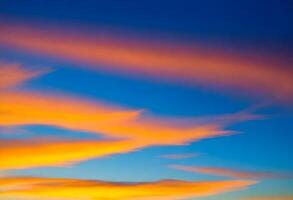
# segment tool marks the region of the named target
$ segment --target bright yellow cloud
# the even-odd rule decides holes
[[[129,140],[125,141],[106,141],[84,140],[72,140],[50,139],[46,138],[42,139],[33,138],[35,139],[11,140],[0,140],[0,169],[5,170],[29,168],[43,166],[68,166],[81,161],[109,155],[113,154],[122,153],[128,152],[134,150],[139,147],[137,144]],[[20,155],[25,155],[25,159],[20,159]]]
[[[173,200],[177,200],[192,197],[198,197],[214,195],[226,192],[243,189],[256,183],[253,181],[245,181],[241,180],[229,181],[190,181],[168,180],[164,180],[152,182],[130,183],[87,180],[48,178],[13,177],[8,177],[6,178],[0,178],[0,185],[3,189],[0,193],[0,197],[4,198],[21,197],[25,197],[36,200],[36,199],[65,200],[145,200],[160,200],[164,199]]]
[[[0,92],[0,109],[1,113],[0,126],[37,125],[43,125],[54,126],[77,131],[84,131],[102,135],[115,141],[53,141],[48,140],[47,142],[35,140],[3,141],[0,147],[0,160],[3,160],[0,165],[1,169],[13,169],[44,166],[60,165],[64,165],[102,156],[111,155],[115,153],[123,153],[142,148],[151,146],[166,145],[182,145],[202,139],[230,134],[232,133],[223,129],[229,122],[234,123],[239,121],[258,118],[260,116],[250,114],[240,113],[229,116],[225,116],[224,119],[196,124],[179,124],[172,120],[170,121],[153,117],[143,117],[140,110],[130,110],[78,98],[44,94],[33,92]],[[19,160],[19,155],[23,152],[27,152],[27,159]],[[85,148],[88,144],[90,148]]]
[[[173,120],[168,120],[152,117],[143,117],[140,110],[134,110],[124,109],[108,105],[98,102],[89,101],[74,97],[43,94],[35,92],[2,92],[0,95],[0,108],[1,114],[0,125],[5,126],[30,125],[44,125],[55,126],[73,130],[77,130],[90,132],[116,138],[129,138],[147,144],[165,145],[172,144],[181,144],[200,139],[230,134],[231,132],[222,130],[228,123],[235,123],[238,121],[261,118],[262,116],[244,113],[237,114],[225,115],[225,119],[221,120],[208,121],[204,123],[196,124],[191,123],[187,124],[181,123],[177,123]],[[183,120],[179,118],[177,122]]]
[[[136,110],[129,110],[107,105],[103,103],[89,101],[73,97],[67,97],[59,95],[52,96],[33,92],[0,92],[0,110],[1,114],[0,125],[4,126],[27,125],[35,124],[44,125],[48,125],[77,130],[99,133],[101,132],[103,126],[108,126],[119,121],[126,121],[135,118],[139,115],[140,111]]]

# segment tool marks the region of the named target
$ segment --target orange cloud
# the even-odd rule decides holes
[[[200,155],[199,153],[188,153],[184,154],[167,154],[159,156],[162,158],[169,159],[183,159],[190,158]]]
[[[104,36],[100,36],[93,32],[94,37],[89,34],[73,34],[74,30],[65,30],[39,26],[20,25],[0,24],[0,43],[12,47],[24,50],[82,63],[83,64],[89,64],[93,68],[120,73],[133,74],[154,78],[158,80],[165,80],[210,87],[215,88],[226,88],[238,92],[240,88],[243,93],[253,93],[253,95],[265,95],[280,100],[290,101],[293,97],[293,81],[291,77],[293,73],[289,68],[292,63],[273,57],[275,56],[249,55],[249,53],[238,54],[218,49],[193,47],[173,42],[163,44],[157,41],[150,41],[134,39],[124,39],[116,37]]]
[[[256,183],[253,181],[245,181],[241,180],[231,181],[190,181],[168,180],[164,180],[152,182],[130,183],[87,180],[48,178],[15,177],[7,177],[5,178],[0,178],[0,186],[4,186],[0,193],[0,197],[8,198],[27,197],[31,199],[69,200],[73,199],[84,200],[161,200],[165,199],[172,200],[177,200],[192,197],[200,197],[214,195],[226,192],[243,189]]]
[[[130,138],[146,144],[155,144],[160,145],[185,143],[194,140],[228,134],[231,132],[221,130],[221,124],[207,124],[191,126],[182,126],[169,123],[163,120],[142,117],[139,110],[129,110],[94,102],[85,101],[77,98],[45,95],[39,93],[29,92],[17,93],[11,92],[0,93],[1,114],[0,125],[5,126],[27,125],[36,124],[54,126],[75,130],[79,130],[101,134],[111,137],[120,138]]]
[[[171,165],[170,167],[174,169],[181,170],[189,172],[200,173],[218,176],[221,176],[234,178],[241,179],[263,179],[282,178],[293,178],[293,174],[285,174],[270,172],[259,172],[247,171],[231,169],[226,168],[206,167],[183,166],[181,166],[183,165]]]
[[[234,118],[225,116],[225,119],[212,121],[199,124],[177,124],[173,121],[164,120],[153,117],[143,117],[140,110],[133,110],[125,109],[100,103],[66,96],[42,94],[35,92],[0,92],[0,109],[1,115],[0,122],[0,126],[39,125],[43,125],[54,126],[77,131],[84,131],[96,134],[100,134],[115,140],[120,140],[113,143],[117,144],[113,150],[112,142],[92,141],[93,147],[80,153],[80,147],[88,143],[86,142],[68,142],[64,141],[65,144],[59,142],[53,141],[46,143],[37,143],[28,141],[16,142],[8,142],[11,146],[4,145],[7,141],[3,143],[0,148],[1,152],[0,156],[0,160],[5,160],[0,165],[2,169],[9,169],[57,165],[63,165],[66,163],[73,163],[96,157],[108,155],[115,153],[125,153],[133,150],[150,146],[167,145],[182,145],[202,139],[230,134],[230,131],[223,130],[228,121],[237,122],[237,120],[250,119],[255,119],[256,116],[244,113],[231,115],[236,117]],[[18,155],[27,150],[30,158],[23,161],[18,159]],[[57,148],[59,156],[55,156]],[[104,146],[102,150],[100,146]]]
[[[38,70],[31,70],[23,68],[21,64],[17,63],[9,63],[1,61],[0,62],[0,89],[2,89],[6,88],[13,87],[22,83],[33,78],[41,75],[48,72],[48,69]]]
[[[77,140],[47,139],[33,138],[35,139],[11,140],[0,140],[0,169],[3,170],[19,169],[36,167],[45,166],[64,166],[71,165],[77,162],[81,161],[109,155],[114,154],[128,152],[133,150],[139,146],[131,141],[113,141]],[[26,155],[24,159],[19,159],[19,155]]]
[[[67,97],[60,95],[52,96],[54,95],[47,95],[34,92],[0,92],[0,110],[1,114],[0,125],[5,126],[28,125],[48,125],[66,128],[69,129],[84,131],[99,133],[102,131],[102,127],[110,125],[119,121],[127,121],[137,117],[141,111],[123,109],[118,107],[107,105],[105,103],[89,101],[74,97]]]

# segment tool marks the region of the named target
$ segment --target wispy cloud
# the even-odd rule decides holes
[[[273,196],[261,196],[251,197],[243,198],[240,200],[293,200],[293,196],[291,195],[277,195]]]
[[[24,68],[21,64],[17,63],[11,63],[5,62],[0,60],[0,89],[8,88],[16,86],[21,84],[26,81],[31,79],[42,75],[49,72],[51,70],[48,68],[37,70],[33,70]]]
[[[0,178],[0,185],[2,189],[0,195],[0,197],[9,198],[16,197],[27,197],[33,199],[48,199],[52,200],[61,199],[69,200],[73,199],[84,200],[160,200],[164,199],[173,200],[177,200],[192,197],[198,197],[214,195],[226,192],[244,189],[256,183],[253,181],[245,181],[241,180],[229,181],[192,181],[170,180],[165,180],[150,182],[113,182],[94,180],[63,179],[53,178],[14,177],[8,177],[6,178]]]
[[[100,134],[112,140],[118,140],[123,142],[117,142],[117,149],[111,147],[111,143],[107,142],[103,143],[103,149],[99,148],[100,142],[93,141],[94,146],[87,151],[79,154],[80,149],[78,145],[84,145],[84,142],[73,142],[63,145],[55,141],[46,143],[36,144],[26,140],[21,142],[3,142],[12,146],[0,145],[1,150],[0,159],[6,161],[2,163],[2,168],[21,168],[54,165],[61,165],[68,162],[76,162],[101,156],[110,155],[114,153],[124,153],[132,150],[151,146],[168,145],[182,145],[199,140],[219,136],[225,136],[231,134],[231,131],[224,130],[227,124],[227,120],[235,123],[239,120],[247,119],[255,119],[256,117],[251,114],[246,114],[250,117],[242,117],[247,113],[232,115],[236,118],[230,118],[226,116],[224,120],[206,122],[202,124],[177,124],[171,121],[154,117],[144,117],[140,110],[135,110],[127,109],[74,97],[66,96],[43,94],[35,92],[0,92],[1,115],[0,126],[7,126],[32,125],[43,125],[54,126],[76,131],[84,131],[96,134]],[[30,158],[25,161],[18,161],[19,152],[29,151]],[[50,153],[50,150],[55,151],[54,149],[59,149],[58,156]],[[53,158],[49,159],[51,155]]]
[[[183,154],[165,154],[160,156],[161,158],[170,159],[176,159],[174,160],[179,159],[185,159],[195,157],[200,155],[200,153],[187,153]]]
[[[6,126],[27,125],[32,125],[36,124],[54,126],[60,127],[68,129],[85,131],[99,134],[103,134],[110,137],[129,138],[146,142],[144,143],[159,144],[157,145],[184,143],[189,141],[218,136],[223,135],[231,134],[231,131],[221,130],[228,125],[243,121],[262,118],[264,116],[248,113],[240,113],[225,115],[225,119],[219,120],[212,119],[199,124],[194,125],[189,118],[188,123],[184,123],[184,119],[179,119],[177,124],[175,120],[171,120],[154,117],[144,117],[140,110],[135,110],[127,109],[95,101],[91,101],[76,97],[70,96],[52,94],[44,94],[36,92],[0,92],[1,114],[0,125]]]
[[[123,109],[118,107],[108,105],[104,103],[85,100],[80,98],[60,95],[48,95],[35,92],[0,92],[1,116],[0,125],[6,126],[21,125],[39,124],[55,126],[70,129],[85,131],[99,133],[103,130],[102,127],[106,126],[110,126],[111,123],[129,120],[135,118],[139,115],[140,111],[138,110]]]
[[[218,176],[229,177],[239,179],[278,179],[289,178],[293,178],[293,174],[286,173],[270,172],[253,171],[249,171],[234,169],[227,168],[207,167],[186,166],[180,165],[170,165],[169,167],[174,169],[181,170],[189,172],[197,173],[201,173],[205,174]]]
[[[32,139],[23,139],[21,140],[5,139],[0,140],[0,152],[1,150],[0,159],[1,159],[0,168],[1,170],[5,170],[29,168],[44,166],[68,166],[81,161],[91,159],[97,157],[101,157],[113,154],[128,152],[137,148],[137,144],[129,140],[125,141],[119,141],[79,140],[69,140],[54,138],[56,139],[44,138],[34,138]],[[25,154],[25,159],[20,159],[19,156]]]
[[[241,94],[246,93],[256,96],[263,95],[276,99],[289,102],[293,97],[293,81],[291,77],[293,72],[289,67],[292,63],[285,59],[276,58],[272,55],[267,56],[251,54],[249,51],[242,54],[238,54],[214,48],[197,47],[170,42],[163,44],[156,41],[152,41],[133,39],[124,39],[120,37],[100,36],[95,32],[91,33],[96,37],[89,36],[92,34],[71,34],[77,30],[64,30],[50,27],[31,25],[22,25],[10,23],[10,24],[1,24],[0,43],[24,50],[82,63],[83,65],[93,69],[105,70],[117,73],[135,74],[144,77],[150,77],[159,80],[172,81],[214,88],[231,90],[239,94],[238,90],[242,90]]]

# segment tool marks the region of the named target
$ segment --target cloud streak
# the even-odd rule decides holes
[[[35,138],[31,139],[24,139],[20,140],[10,139],[0,140],[0,157],[1,161],[0,165],[0,169],[3,170],[20,169],[37,167],[44,166],[68,166],[84,160],[93,159],[93,158],[107,156],[112,154],[123,153],[131,151],[137,148],[139,146],[137,144],[129,140],[125,141],[111,141],[103,140],[99,141],[91,140],[73,140],[41,138]],[[19,156],[25,154],[25,159],[19,159]]]
[[[19,125],[30,125],[34,124],[55,126],[70,129],[99,133],[102,129],[102,127],[118,121],[127,121],[131,119],[136,118],[140,111],[136,110],[130,110],[108,105],[103,103],[85,100],[80,98],[61,95],[50,95],[33,92],[0,92],[0,110],[1,114],[0,125],[10,126]]]
[[[227,168],[206,167],[185,166],[181,165],[170,165],[169,167],[174,169],[195,173],[199,173],[211,175],[227,177],[239,179],[278,179],[289,178],[293,178],[293,174],[286,174],[273,172],[269,172],[249,171],[239,170]]]
[[[0,89],[4,89],[14,87],[23,83],[31,79],[42,75],[49,72],[51,70],[47,69],[35,70],[25,69],[21,64],[17,63],[11,63],[0,61]]]
[[[2,189],[0,193],[0,197],[5,198],[22,197],[26,197],[33,200],[38,199],[61,200],[70,200],[74,199],[83,200],[161,200],[165,199],[172,200],[178,200],[191,197],[200,197],[214,195],[227,192],[244,189],[256,183],[253,181],[245,181],[241,180],[231,181],[191,181],[169,180],[163,180],[151,182],[113,182],[94,180],[63,179],[59,178],[45,178],[23,177],[7,177],[5,178],[0,178],[0,185]]]
[[[159,156],[162,158],[169,159],[175,159],[173,160],[181,159],[185,159],[195,157],[201,154],[198,153],[188,153],[184,154],[167,154]]]
[[[85,131],[117,138],[128,138],[147,143],[162,145],[164,144],[183,143],[189,140],[194,140],[228,134],[231,132],[220,130],[222,124],[207,124],[191,126],[183,126],[177,125],[172,120],[172,124],[165,120],[157,118],[145,117],[141,117],[141,110],[130,110],[108,105],[95,101],[89,101],[70,96],[51,95],[34,92],[0,92],[1,116],[0,125],[6,126],[27,125],[31,125],[35,124],[44,125],[55,126],[73,130]]]
[[[172,81],[189,84],[203,86],[210,88],[226,89],[234,91],[238,93],[239,89],[249,94],[256,96],[268,96],[277,100],[288,101],[292,100],[293,96],[293,81],[291,77],[293,73],[289,67],[292,63],[272,56],[250,55],[248,53],[238,54],[211,48],[198,48],[172,42],[163,44],[156,41],[150,41],[134,39],[125,39],[117,37],[103,36],[97,34],[94,31],[90,34],[71,34],[76,30],[64,30],[50,27],[14,24],[13,23],[7,24],[0,24],[0,43],[11,47],[72,61],[81,63],[89,68],[127,74],[136,75],[153,78],[159,80]]]
[[[170,121],[154,117],[146,117],[142,115],[141,110],[132,110],[104,104],[99,102],[86,100],[70,96],[66,96],[43,94],[35,92],[0,92],[0,125],[6,127],[25,125],[43,125],[59,127],[76,131],[83,131],[95,134],[103,135],[105,141],[82,141],[78,142],[72,141],[39,141],[35,139],[30,140],[14,141],[3,141],[0,147],[1,152],[0,159],[4,161],[0,164],[0,168],[5,169],[11,169],[57,165],[67,165],[64,163],[74,163],[93,158],[102,156],[111,155],[115,153],[123,153],[151,146],[176,145],[184,145],[194,141],[213,137],[229,135],[231,131],[224,130],[228,121],[232,123],[246,119],[255,119],[259,117],[252,114],[240,113],[234,114],[221,120],[211,121],[199,124],[176,124],[174,120]],[[26,152],[30,159],[20,160],[17,158],[21,152]],[[92,146],[88,150],[81,148],[87,145]]]
[[[293,196],[285,195],[281,195],[277,196],[262,196],[252,197],[242,198],[242,200],[293,200]]]

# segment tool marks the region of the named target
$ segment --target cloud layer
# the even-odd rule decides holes
[[[205,174],[218,176],[229,177],[239,179],[276,179],[289,178],[293,178],[293,174],[289,174],[272,172],[249,171],[240,170],[227,168],[207,167],[184,166],[182,165],[172,165],[168,167],[175,169],[190,172],[197,173],[201,173]]]
[[[14,177],[5,177],[0,179],[0,185],[2,189],[0,193],[0,198],[26,197],[31,200],[39,199],[58,200],[62,199],[63,200],[115,200],[161,200],[165,199],[172,200],[177,200],[192,197],[198,197],[214,195],[226,192],[238,190],[246,188],[256,183],[252,181],[235,180],[237,181],[189,181],[169,180],[165,180],[150,182],[133,183],[86,180],[49,178]]]
[[[259,117],[252,114],[241,113],[233,114],[229,117],[227,115],[221,120],[213,120],[198,124],[178,123],[177,125],[174,120],[170,121],[154,117],[144,117],[140,110],[125,109],[120,107],[107,105],[96,101],[91,101],[69,96],[52,95],[25,91],[27,92],[0,92],[0,108],[1,114],[0,125],[4,127],[26,125],[44,125],[58,127],[76,131],[83,131],[95,134],[103,135],[105,139],[96,141],[46,140],[46,143],[41,139],[27,139],[15,141],[2,141],[0,159],[4,161],[0,165],[0,169],[14,169],[45,166],[56,166],[65,165],[69,163],[74,163],[93,158],[118,153],[123,153],[151,146],[170,145],[182,145],[199,140],[212,137],[229,135],[232,132],[224,130],[227,124],[233,123],[244,120],[255,119]],[[18,155],[22,152],[27,152],[28,158],[24,160],[19,160]]]
[[[104,140],[100,141],[90,140],[79,140],[39,138],[35,138],[31,139],[26,139],[18,140],[4,139],[0,140],[0,157],[1,161],[0,166],[0,170],[20,169],[37,167],[48,166],[46,167],[55,166],[69,166],[82,161],[114,154],[128,152],[138,148],[137,144],[129,140],[123,141],[108,141]],[[24,159],[20,159],[19,155],[26,155]]]
[[[293,64],[287,59],[276,58],[272,55],[266,56],[252,54],[248,52],[240,54],[228,52],[218,49],[201,47],[201,48],[180,44],[173,42],[162,44],[157,41],[152,41],[133,39],[125,39],[117,37],[101,35],[94,31],[86,34],[71,34],[77,30],[64,30],[57,28],[33,25],[15,24],[12,23],[8,24],[0,24],[0,43],[15,48],[36,53],[81,63],[89,68],[109,71],[113,72],[153,78],[160,80],[171,81],[214,88],[226,89],[234,91],[238,94],[240,89],[242,90],[241,94],[246,93],[256,96],[264,96],[279,100],[290,102],[293,97],[293,82],[291,76],[293,73],[289,67]]]
[[[7,130],[11,127],[15,128],[26,125],[43,125],[56,127],[76,131],[82,131],[105,136],[100,140],[81,140],[38,138],[14,140],[13,139],[7,140],[2,139],[0,147],[1,152],[0,157],[1,162],[0,169],[4,170],[48,166],[62,166],[71,164],[98,157],[120,153],[124,153],[151,146],[168,145],[182,145],[202,139],[231,134],[231,131],[224,130],[226,126],[241,121],[260,118],[261,116],[243,112],[211,118],[210,120],[206,119],[200,123],[193,123],[190,119],[185,121],[184,119],[170,120],[151,116],[145,117],[141,110],[127,109],[97,101],[88,100],[77,97],[51,93],[46,93],[27,91],[6,91],[0,91],[0,126],[3,130]],[[13,66],[6,71],[6,75],[12,77],[20,72],[26,72],[23,68]],[[33,72],[26,76],[26,80],[40,74],[39,72]],[[19,156],[26,151],[27,159],[19,159]],[[192,155],[182,155],[180,157],[187,157]]]

